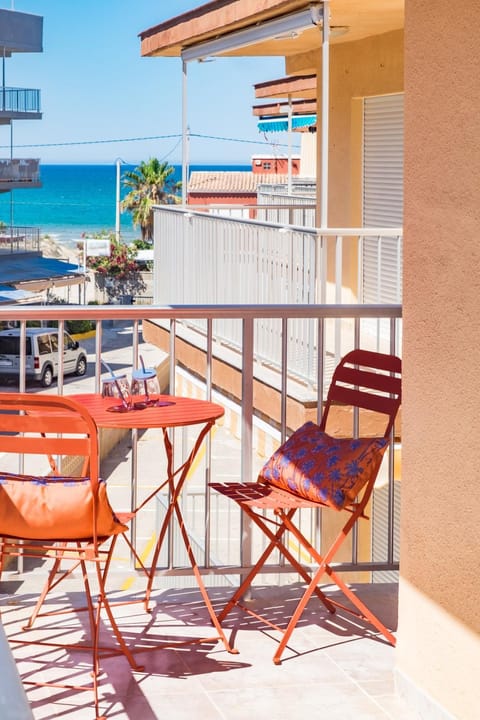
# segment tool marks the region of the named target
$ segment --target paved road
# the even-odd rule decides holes
[[[126,372],[130,377],[133,359],[133,325],[127,322],[115,321],[114,327],[102,327],[102,357],[116,373]],[[94,380],[96,355],[95,350],[95,337],[80,339],[80,343],[87,351],[88,365],[86,376],[79,378],[74,375],[64,376],[64,394],[70,394],[84,392],[93,392],[95,388]],[[142,356],[146,366],[154,366],[158,364],[164,359],[165,355],[156,347],[143,342],[140,328],[139,347],[139,352]],[[18,382],[0,377],[0,391],[10,391],[18,389]],[[46,391],[39,383],[27,382],[27,391],[31,392]],[[53,385],[47,392],[57,393],[56,380]],[[106,374],[106,369],[102,367],[102,374]]]

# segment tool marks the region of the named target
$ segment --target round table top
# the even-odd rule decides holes
[[[110,397],[104,398],[99,394],[89,393],[87,394],[74,394],[69,397],[85,406],[92,416],[98,427],[109,428],[127,428],[134,429],[161,428],[191,425],[213,421],[223,416],[225,408],[215,403],[204,400],[178,396],[162,395],[152,397],[166,404],[159,406],[148,406],[142,409],[136,409],[123,412],[111,411],[111,407],[122,407],[119,399]]]

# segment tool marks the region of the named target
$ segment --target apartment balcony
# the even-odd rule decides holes
[[[16,253],[36,252],[40,252],[40,232],[39,228],[27,226],[10,226],[4,223],[0,223],[0,255]]]
[[[0,49],[3,57],[10,57],[13,53],[36,52],[42,52],[43,48],[43,19],[41,16],[15,11],[12,9],[0,9]]]
[[[312,417],[318,417],[334,360],[329,346],[336,326],[343,337],[342,353],[356,346],[374,345],[400,354],[401,310],[399,306],[308,304],[205,306],[67,306],[0,309],[0,321],[18,321],[23,329],[28,320],[59,321],[60,333],[67,319],[87,318],[95,322],[95,336],[81,341],[88,351],[89,369],[86,377],[63,376],[61,355],[58,384],[44,392],[66,394],[100,391],[103,358],[119,374],[139,365],[140,354],[148,365],[155,365],[164,392],[212,399],[225,407],[225,416],[212,435],[185,488],[181,503],[196,556],[215,608],[221,608],[264,545],[254,528],[240,521],[239,513],[226,499],[208,491],[206,482],[251,479],[297,419],[291,395],[297,355],[290,353],[298,332],[309,326],[315,343],[315,379],[308,388]],[[107,716],[121,720],[143,713],[145,717],[241,718],[264,707],[271,718],[294,717],[314,711],[326,717],[413,718],[395,694],[393,679],[394,649],[347,614],[338,613],[333,620],[312,600],[291,640],[281,667],[271,661],[279,635],[239,612],[228,617],[225,628],[241,654],[229,655],[221,644],[187,645],[142,653],[140,649],[154,645],[156,638],[178,633],[186,640],[208,630],[209,623],[176,528],[160,556],[154,594],[155,610],[147,619],[139,605],[127,605],[120,611],[122,628],[146,669],[134,674],[123,657],[106,659],[101,693]],[[399,506],[401,486],[399,429],[373,496],[371,518],[339,560],[339,567],[361,596],[391,629],[396,629]],[[133,492],[139,499],[165,465],[158,432],[149,430],[134,435],[102,431],[102,475],[107,479],[113,507],[128,509]],[[270,613],[273,621],[282,626],[288,609],[303,585],[279,557],[273,557],[253,589],[249,603]],[[0,587],[4,599],[2,617],[7,634],[19,628],[28,610],[26,601],[39,590],[44,578],[43,568],[20,561],[18,568],[9,568]],[[35,689],[27,692],[35,719],[65,714],[74,719],[88,716],[90,698],[83,693]],[[261,407],[267,369],[259,349],[266,319],[271,323],[268,331],[280,345],[276,419],[267,416]],[[116,599],[138,596],[143,583],[126,550],[117,553],[110,586]],[[160,493],[131,536],[147,565],[154,535],[165,513],[166,496]],[[302,511],[302,529],[323,544],[332,529],[328,514]],[[46,677],[65,671],[81,673],[82,654],[70,649],[66,657],[46,668]],[[183,350],[194,325],[203,327],[202,352],[195,354],[196,366],[187,367]],[[58,606],[64,592],[79,599],[81,578],[76,576],[48,598],[48,610]],[[18,669],[24,680],[43,658],[29,652],[28,657],[15,654]],[[173,439],[176,454],[182,454],[192,441],[192,428],[176,429]],[[159,327],[168,328],[168,352],[145,339]],[[21,356],[19,387],[35,393],[41,389],[25,384],[25,358]],[[222,327],[229,327],[238,341],[235,349],[222,341]],[[224,374],[226,366],[240,370],[240,376]],[[75,634],[80,627],[73,624],[67,633]]]
[[[39,167],[40,163],[40,159],[0,159],[0,192],[6,192],[12,190],[23,188],[37,188],[41,187]]]
[[[0,124],[8,123],[12,120],[23,119],[42,119],[40,100],[40,90],[36,89],[31,89],[7,87],[0,87]]]

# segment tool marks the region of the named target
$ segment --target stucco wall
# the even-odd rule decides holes
[[[458,719],[471,720],[479,717],[480,619],[480,442],[480,235],[480,126],[478,120],[478,99],[480,87],[480,55],[478,45],[480,2],[460,0],[453,5],[445,0],[406,0],[405,56],[406,82],[405,153],[404,326],[403,462],[402,477],[401,569],[397,665],[401,687],[412,695],[423,692]]]
[[[403,91],[403,31],[399,30],[372,37],[361,41],[332,45],[330,53],[330,92],[329,203],[329,226],[334,227],[356,226],[361,217],[352,218],[352,192],[361,194],[361,167],[358,163],[357,147],[352,147],[352,132],[361,117],[354,109],[354,99]],[[321,51],[286,58],[286,73],[315,72],[321,77]],[[321,103],[318,97],[318,144],[320,153],[320,133]]]
[[[329,180],[328,226],[333,227],[358,227],[362,225],[362,197],[363,97],[403,92],[404,87],[403,68],[403,30],[398,30],[354,42],[348,42],[332,45],[330,51]],[[358,265],[356,241],[345,240],[344,244],[343,287],[352,289],[353,297],[346,295],[343,302],[355,302],[357,293]],[[288,73],[311,72],[316,71],[320,78],[322,73],[321,52],[317,51],[285,59]],[[334,302],[335,260],[335,242],[328,243],[328,279],[331,284],[328,300]],[[318,101],[317,163],[319,168],[321,161],[321,97]],[[316,189],[318,198],[320,194],[320,178]],[[316,224],[321,224],[318,216]]]

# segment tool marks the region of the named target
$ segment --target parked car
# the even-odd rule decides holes
[[[49,387],[58,373],[58,328],[46,327],[26,328],[26,379],[38,381],[45,387]],[[18,377],[20,370],[20,328],[0,331],[0,376],[11,377]],[[63,352],[64,374],[75,374],[82,377],[87,371],[87,354],[84,348],[66,332],[64,332],[63,343]]]

